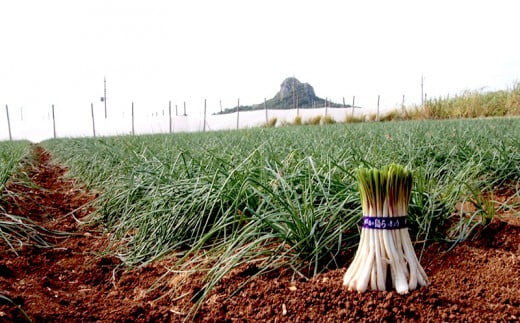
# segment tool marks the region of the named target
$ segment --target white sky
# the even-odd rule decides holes
[[[356,95],[356,104],[376,105],[377,95],[381,94],[381,105],[399,105],[404,93],[407,103],[420,102],[420,82],[422,73],[427,97],[458,93],[468,89],[505,89],[520,80],[519,1],[280,1],[241,1],[221,0],[217,1],[97,0],[82,1],[62,0],[2,0],[0,4],[0,104],[29,111],[48,111],[51,104],[71,112],[90,109],[90,102],[100,109],[104,75],[107,79],[109,109],[128,108],[133,100],[139,108],[154,111],[167,107],[169,99],[180,107],[185,100],[190,107],[201,108],[206,97],[210,111],[218,111],[220,99],[225,108],[234,106],[238,97],[242,104],[259,103],[275,94],[284,78],[293,76],[312,85],[318,95],[339,102],[345,96],[347,103]]]

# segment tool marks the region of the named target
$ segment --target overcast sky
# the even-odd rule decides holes
[[[141,107],[153,110],[171,100],[175,103],[186,101],[193,106],[202,106],[205,97],[211,110],[217,110],[220,99],[225,107],[234,106],[238,97],[244,105],[257,103],[274,96],[285,77],[293,76],[314,86],[317,95],[339,101],[345,96],[349,103],[354,94],[357,102],[375,103],[380,93],[382,105],[399,105],[404,93],[407,103],[420,102],[420,75],[424,74],[424,88],[428,96],[452,95],[468,89],[505,89],[520,80],[519,1],[270,1],[229,1],[90,0],[86,1],[19,0],[0,2],[0,104],[27,109],[47,109],[52,103],[69,110],[90,108],[90,101],[101,107],[100,98],[103,94],[103,77],[107,79],[109,107],[127,106],[133,101]]]

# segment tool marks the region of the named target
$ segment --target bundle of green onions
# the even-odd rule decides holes
[[[357,176],[363,212],[363,224],[358,249],[355,256],[344,277],[343,285],[350,289],[362,292],[366,291],[369,285],[372,290],[378,290],[382,291],[387,289],[387,273],[390,268],[392,286],[402,295],[421,286],[426,286],[428,282],[427,275],[417,259],[407,228],[407,213],[411,195],[412,175],[411,171],[401,165],[392,164],[379,169],[357,168]]]

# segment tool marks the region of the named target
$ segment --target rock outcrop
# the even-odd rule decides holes
[[[266,100],[265,104],[261,103],[249,106],[240,106],[239,111],[246,111],[263,109],[267,106],[267,109],[293,109],[298,108],[302,109],[309,108],[317,108],[326,106],[331,107],[342,107],[343,105],[331,102],[319,97],[315,94],[314,89],[310,84],[301,82],[294,77],[289,77],[282,82],[280,89],[273,98]],[[237,112],[236,111],[236,105],[235,107],[226,109],[218,114]],[[347,105],[348,108],[351,105]]]

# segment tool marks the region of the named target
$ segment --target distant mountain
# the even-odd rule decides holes
[[[343,107],[343,105],[341,104],[331,102],[317,96],[316,95],[312,86],[307,83],[302,83],[294,77],[288,77],[282,83],[279,92],[272,98],[263,103],[246,106],[240,105],[239,110],[244,111],[260,110],[265,108],[270,109],[296,109],[298,106],[300,109],[324,107],[326,105],[329,107]],[[215,114],[223,114],[236,112],[237,108],[235,105],[235,107],[226,109]],[[345,107],[351,107],[351,105],[346,105]]]

